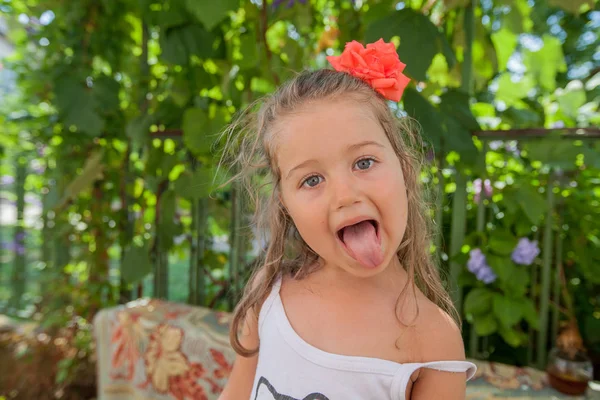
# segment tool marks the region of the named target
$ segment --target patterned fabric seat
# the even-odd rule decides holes
[[[217,399],[228,378],[235,355],[229,344],[228,334],[231,315],[203,308],[157,300],[142,299],[124,305],[100,311],[94,321],[98,367],[98,400],[148,400],[152,399],[207,400]],[[544,373],[530,368],[520,368],[499,364],[475,361],[478,367],[477,375],[468,384],[467,400],[505,399],[576,399],[562,395],[548,387]]]

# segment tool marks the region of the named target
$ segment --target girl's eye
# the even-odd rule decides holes
[[[366,170],[370,168],[374,163],[375,162],[373,159],[369,158],[359,159],[355,164],[355,167],[360,170]]]
[[[321,183],[322,179],[321,177],[317,175],[314,175],[309,177],[303,181],[303,186],[314,187]]]

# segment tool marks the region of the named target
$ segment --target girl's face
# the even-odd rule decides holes
[[[281,189],[282,201],[305,242],[329,265],[337,266],[355,276],[364,277],[373,276],[384,270],[394,258],[405,231],[407,219],[407,195],[401,165],[383,129],[369,109],[350,100],[317,102],[305,107],[302,111],[283,118],[274,127],[276,161],[281,174]]]

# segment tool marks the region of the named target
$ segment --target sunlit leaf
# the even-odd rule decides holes
[[[511,56],[516,48],[517,42],[517,36],[514,32],[504,27],[503,28],[491,34],[491,38],[495,48],[498,60],[498,69],[501,71],[505,70],[510,56]]]
[[[547,34],[543,36],[543,45],[538,51],[533,51],[526,48],[522,50],[523,56],[523,62],[531,74],[539,83],[542,88],[552,92],[556,87],[556,76],[558,72],[565,72],[567,68],[563,53],[561,41],[556,37]]]
[[[500,76],[497,82],[498,86],[496,93],[496,99],[504,102],[509,106],[519,102],[519,100],[525,98],[534,87],[535,85],[532,76],[526,75],[520,79],[506,72]]]
[[[579,113],[579,108],[585,104],[586,100],[586,93],[581,82],[579,81],[571,81],[565,89],[558,88],[555,93],[557,101],[562,111],[567,115],[575,119]]]

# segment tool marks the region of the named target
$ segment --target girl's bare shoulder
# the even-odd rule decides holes
[[[419,338],[418,357],[418,362],[423,362],[453,360],[465,360],[464,345],[460,329],[451,316],[430,300],[423,296],[418,297],[419,311],[415,326],[415,336]]]

